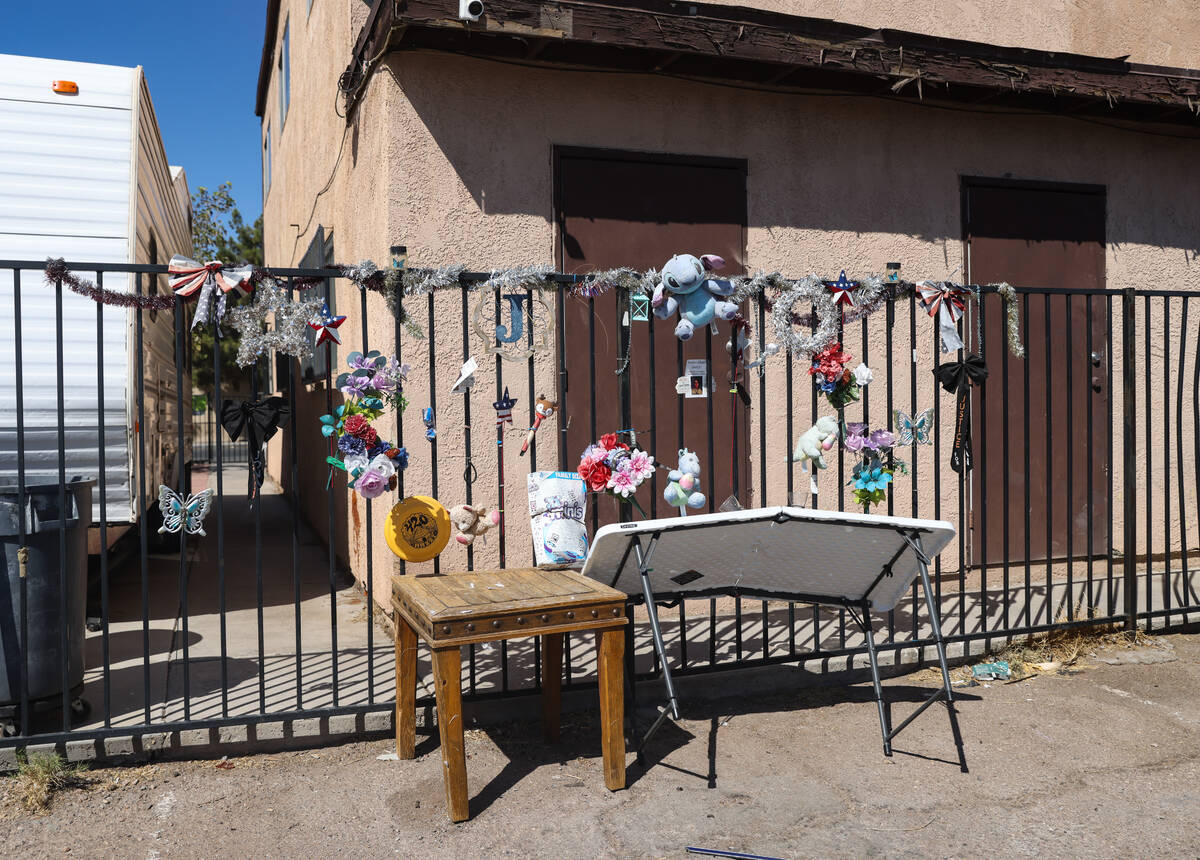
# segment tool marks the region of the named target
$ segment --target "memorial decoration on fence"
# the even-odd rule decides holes
[[[842,350],[841,343],[837,343],[814,355],[808,373],[813,377],[819,392],[825,395],[831,405],[838,410],[842,409],[849,403],[859,400],[862,388],[869,384],[873,378],[873,373],[864,363],[860,363],[853,371],[849,369],[848,364],[854,357]]]
[[[946,282],[923,281],[915,286],[922,305],[930,316],[937,319],[942,352],[946,353],[963,348],[964,345],[958,332],[957,324],[965,309],[964,291],[957,285]]]
[[[403,384],[410,369],[409,365],[400,363],[394,356],[388,358],[375,350],[365,354],[355,351],[346,358],[351,371],[337,376],[336,385],[346,397],[346,402],[319,419],[323,435],[331,439],[339,456],[329,455],[326,462],[350,475],[349,486],[366,499],[372,499],[395,487],[397,472],[408,467],[408,453],[404,447],[396,447],[382,438],[372,423],[384,414],[386,407],[402,413],[408,404],[403,392]]]
[[[528,473],[527,482],[531,532],[537,564],[556,564],[580,562],[586,558],[588,546],[588,536],[585,522],[587,498],[587,486],[579,474],[571,472],[539,471]]]
[[[625,501],[632,502],[645,517],[645,513],[633,495],[645,480],[654,474],[655,468],[654,457],[636,446],[619,441],[619,433],[608,433],[586,448],[581,457],[578,470],[589,490],[598,493],[606,493]]]
[[[933,444],[931,433],[933,426],[933,416],[934,408],[930,408],[911,416],[899,409],[894,410],[893,414],[898,436],[896,444],[900,446],[925,445]]]
[[[956,472],[970,471],[972,467],[970,419],[967,415],[968,393],[971,385],[981,386],[989,373],[983,358],[975,354],[968,354],[963,360],[943,364],[933,369],[934,375],[945,390],[956,395],[954,438],[951,459],[951,468]]]
[[[490,509],[484,506],[476,506],[465,504],[461,504],[449,509],[449,519],[459,533],[455,536],[456,541],[467,546],[472,545],[476,537],[481,537],[486,545],[486,533],[492,528],[500,524],[501,518],[499,510]]]
[[[466,394],[475,383],[475,373],[478,369],[478,365],[476,360],[473,356],[469,356],[460,369],[460,374],[451,388],[451,393],[456,394]]]
[[[552,267],[539,265],[493,275],[478,287],[478,297],[473,314],[474,329],[481,341],[485,352],[498,355],[505,360],[522,361],[539,352],[551,350],[554,327],[554,312],[543,296]],[[506,308],[508,312],[508,324],[503,321]]]
[[[896,443],[897,437],[887,429],[870,430],[866,423],[854,422],[846,424],[843,446],[861,457],[853,468],[848,485],[852,487],[854,500],[868,513],[872,504],[880,504],[886,500],[888,488],[896,472],[907,475],[907,465],[890,457],[885,463],[885,458]]]
[[[735,287],[730,281],[708,277],[708,273],[724,267],[725,259],[708,253],[697,257],[690,254],[680,254],[672,257],[664,266],[652,294],[651,303],[654,315],[662,319],[669,319],[678,313],[680,320],[675,329],[676,336],[683,341],[690,340],[696,329],[712,323],[715,319],[732,320],[738,313],[738,304],[724,299],[734,293]]]
[[[185,497],[165,485],[159,485],[159,506],[163,519],[163,525],[158,529],[158,534],[182,532],[206,537],[202,522],[211,508],[214,489],[209,488]]]
[[[191,329],[207,324],[211,319],[219,326],[226,312],[228,294],[233,292],[236,297],[248,296],[253,290],[250,280],[254,270],[254,266],[226,267],[221,261],[211,261],[203,264],[180,255],[174,255],[168,264],[169,284],[172,291],[180,296],[189,298],[199,294],[196,312]],[[213,298],[216,297],[216,314],[212,315]]]
[[[401,500],[390,511],[385,522],[385,539],[390,549],[402,560],[408,562],[423,562],[434,558],[446,548],[450,535],[450,517],[444,506],[433,497],[414,495]]]
[[[44,275],[47,282],[53,284],[60,282],[68,287],[72,292],[90,299],[99,304],[118,307],[152,310],[169,310],[175,305],[176,299],[171,295],[138,295],[131,293],[103,288],[74,274],[68,269],[63,258],[47,258]]]
[[[345,321],[347,316],[333,316],[326,301],[320,310],[316,319],[309,322],[309,326],[317,334],[315,346],[325,345],[341,345],[342,341],[338,330]]]
[[[309,323],[318,317],[322,303],[315,300],[293,300],[288,297],[287,292],[272,279],[263,279],[255,288],[253,301],[234,308],[227,313],[230,324],[240,333],[240,340],[236,360],[238,366],[247,367],[255,364],[259,356],[273,351],[301,359],[311,356],[312,346],[308,334]],[[274,314],[274,329],[266,328],[266,321],[269,314]]]
[[[680,516],[685,516],[689,507],[696,509],[703,507],[707,499],[700,489],[700,476],[701,470],[698,455],[685,448],[678,450],[678,467],[668,473],[667,484],[662,495],[668,504],[679,509]]]
[[[538,430],[543,422],[554,415],[558,408],[557,402],[547,399],[544,394],[539,394],[536,400],[534,421],[528,432],[518,455],[524,456],[532,443]]]
[[[248,481],[248,496],[253,503],[264,480],[264,451],[266,442],[270,440],[280,428],[286,426],[290,418],[290,408],[284,397],[274,396],[259,401],[227,400],[222,403],[220,421],[232,441],[236,441],[244,434],[248,445],[250,461]]]
[[[840,435],[840,426],[837,418],[833,416],[820,416],[814,425],[799,436],[791,457],[792,462],[800,463],[805,470],[811,462],[817,469],[825,469],[828,465],[824,458],[825,453],[833,449]]]

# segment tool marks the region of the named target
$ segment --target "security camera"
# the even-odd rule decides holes
[[[476,21],[480,20],[484,10],[484,4],[479,0],[459,0],[459,18],[463,20]]]

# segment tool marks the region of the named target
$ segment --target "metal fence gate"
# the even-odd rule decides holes
[[[56,665],[47,666],[21,646],[45,619],[76,617],[64,528],[55,566],[42,572],[52,587],[57,615],[31,612],[42,591],[12,571],[16,550],[31,540],[25,515],[15,517],[0,636],[10,692],[2,747],[388,711],[394,707],[392,651],[369,595],[383,595],[391,575],[407,573],[374,536],[372,502],[348,510],[342,487],[303,481],[300,452],[305,434],[320,437],[303,405],[335,406],[333,361],[306,384],[297,360],[260,358],[244,396],[253,400],[277,392],[288,400],[293,421],[267,466],[279,486],[247,500],[247,449],[221,434],[221,350],[214,350],[214,391],[197,415],[189,380],[189,313],[179,298],[172,312],[95,306],[92,325],[79,326],[79,307],[92,307],[44,275],[42,262],[0,261],[0,306],[9,317],[0,423],[6,490],[22,512],[39,482],[57,484],[58,511],[68,510],[68,481],[89,461],[95,480],[86,631],[59,623]],[[1075,291],[1017,287],[1025,360],[1011,359],[988,321],[1006,313],[1002,298],[988,293],[974,306],[991,375],[972,398],[976,468],[963,476],[948,470],[945,433],[905,452],[910,475],[891,490],[883,512],[955,521],[959,540],[935,559],[935,590],[947,641],[986,642],[1076,625],[1108,623],[1150,629],[1189,623],[1200,608],[1194,577],[1199,534],[1200,293],[1154,290]],[[805,363],[782,354],[743,381],[749,403],[718,382],[707,401],[708,427],[688,431],[713,471],[726,469],[713,435],[714,410],[741,411],[727,426],[750,435],[748,459],[728,462],[734,494],[752,504],[848,505],[849,456],[838,450],[818,489],[785,455],[819,411]],[[796,603],[704,598],[663,611],[663,632],[681,675],[866,652],[844,612]],[[861,408],[864,421],[888,427],[896,409],[912,414],[932,408],[935,429],[950,421],[948,403],[927,380],[941,358],[936,331],[911,295],[842,330],[845,348],[880,370]],[[486,275],[465,274],[459,288],[402,299],[382,330],[361,290],[351,342],[366,352],[373,334],[413,364],[432,408],[438,405],[440,343],[471,356],[471,313]],[[642,333],[623,328],[624,303],[572,295],[569,276],[552,276],[558,357],[551,372],[561,403],[572,385],[594,391],[613,370],[591,361],[587,380],[567,378],[561,358],[567,348],[598,354],[600,337],[615,336],[648,367],[652,405],[641,438],[647,450],[682,448],[684,437],[660,438],[658,411],[678,408],[652,390],[658,367],[683,376],[684,353],[657,354]],[[452,458],[455,449],[473,450],[471,415],[489,414],[491,391],[475,390],[462,399],[462,433],[445,426],[422,453],[428,470],[417,492],[480,499],[470,469],[493,482],[492,464]],[[470,649],[466,695],[480,699],[539,690],[540,662],[536,641]],[[215,490],[206,538],[157,534],[154,448],[169,465],[161,477],[178,491]],[[90,444],[75,435],[64,356],[73,343],[104,344],[111,325],[129,331],[125,352],[97,349]],[[616,425],[630,394],[560,417],[555,434],[541,433],[541,468],[573,469],[578,454],[565,444],[571,421],[585,423],[592,438]],[[879,649],[896,651],[933,645],[916,593],[882,620]],[[166,266],[72,263],[70,270],[145,296],[147,281]],[[545,368],[495,359],[494,393],[510,390],[532,409]],[[148,387],[146,337],[164,324],[174,337],[174,366],[162,386]],[[658,669],[648,630],[635,623],[628,651],[638,677],[653,677]],[[594,683],[594,659],[582,640],[566,650],[567,687]],[[53,409],[31,409],[30,367],[52,365]],[[725,336],[702,331],[694,341],[718,381],[725,369]],[[331,269],[276,269],[291,293],[315,278],[336,280]],[[494,548],[501,566],[532,563],[531,547],[508,544],[502,532]],[[34,325],[54,327],[57,356],[30,352],[27,330]],[[111,485],[126,473],[132,516],[111,516]],[[410,408],[396,425],[397,445],[420,437],[420,410]],[[753,301],[746,311],[758,349],[765,343],[766,307]],[[568,329],[567,302],[587,303],[586,326]],[[649,514],[668,514],[654,479]],[[421,341],[407,331],[404,316],[427,324]],[[116,377],[124,379],[124,400],[109,409]],[[67,659],[82,636],[83,666]],[[496,438],[476,427],[474,446]],[[540,463],[535,441],[529,468]]]

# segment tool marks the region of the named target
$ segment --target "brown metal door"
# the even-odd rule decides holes
[[[736,490],[744,505],[748,503],[746,409],[729,391],[728,323],[714,337],[707,326],[683,344],[674,335],[675,320],[630,321],[628,330],[623,327],[627,306],[625,292],[613,290],[591,300],[564,296],[563,356],[567,387],[561,417],[566,429],[562,464],[573,471],[584,448],[601,434],[630,427],[638,431],[638,444],[673,469],[681,446],[699,453],[703,488],[711,511]],[[575,273],[625,266],[641,270],[660,267],[675,253],[716,253],[727,261],[719,275],[742,274],[746,224],[746,164],[742,161],[678,157],[616,151],[558,148],[555,152],[556,182],[557,262],[562,272]],[[706,359],[715,382],[708,398],[683,398],[674,389],[688,359]],[[648,515],[672,516],[661,497],[666,473],[660,470],[649,488],[638,492],[638,500]],[[611,497],[595,499],[593,526],[617,521],[619,512]],[[625,343],[630,345],[627,373],[618,375]]]
[[[975,564],[1107,555],[1109,549],[1108,516],[1109,511],[1110,427],[1107,365],[1109,348],[1107,297],[1083,292],[1105,289],[1105,191],[1103,187],[965,179],[963,193],[967,278],[973,284],[1007,282],[1016,286],[1041,287],[1081,292],[1053,295],[1033,293],[1023,305],[1026,359],[1014,358],[1008,353],[1003,305],[998,295],[987,298],[983,311],[984,356],[990,373],[982,392],[974,393],[972,404],[975,468],[972,474],[972,559]]]

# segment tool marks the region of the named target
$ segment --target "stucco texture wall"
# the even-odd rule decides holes
[[[798,276],[811,272],[878,272],[889,261],[902,261],[906,278],[947,277],[962,264],[959,185],[961,175],[1095,183],[1108,187],[1108,287],[1187,287],[1195,280],[1200,206],[1192,141],[1116,130],[1064,118],[1015,116],[838,96],[788,96],[651,77],[537,70],[448,55],[395,53],[376,73],[339,149],[344,123],[318,98],[311,103],[311,146],[281,150],[282,192],[267,203],[268,261],[296,262],[306,245],[287,224],[305,221],[314,196],[332,175],[330,189],[315,202],[315,219],[333,231],[340,260],[386,259],[388,244],[406,244],[413,267],[458,263],[480,270],[554,260],[552,147],[566,145],[743,158],[748,164],[747,267]],[[447,506],[465,500],[467,398],[448,394],[464,354],[461,303],[474,298],[450,291],[408,303],[427,336],[401,338],[401,358],[417,367],[406,390],[413,405],[403,419],[403,438],[413,456],[403,491],[434,493],[433,451],[422,436],[419,408],[430,402],[430,370],[436,392],[439,433],[435,493]],[[930,372],[935,347],[928,317],[917,318],[916,360],[880,366],[888,332],[882,312],[847,335],[847,348],[877,369],[866,405],[875,424],[886,418],[886,378],[891,376],[897,407],[923,409],[941,396],[941,452],[948,457],[951,398],[936,394]],[[754,381],[750,457],[756,501],[765,482],[767,503],[786,502],[788,483],[803,494],[809,479],[788,463],[786,359],[769,364],[762,392]],[[505,378],[519,402],[505,447],[506,564],[531,560],[524,476],[532,464],[515,456],[534,395],[555,390],[556,356],[546,353],[531,364],[504,367]],[[479,475],[471,490],[476,503],[497,503],[495,428],[491,403],[496,392],[495,367],[470,334],[465,347],[482,361],[470,402],[471,456]],[[325,391],[318,386],[304,395],[296,418],[306,510],[319,531],[326,517],[323,455],[315,417],[325,411]],[[351,524],[338,543],[357,575],[364,575],[367,542],[372,542],[376,596],[385,600],[382,503],[368,522],[360,500],[338,489],[339,521]],[[918,513],[957,519],[958,491],[945,462],[940,463],[941,484],[929,479],[931,448],[918,451]],[[378,296],[369,295],[366,319],[371,346],[389,347],[395,325]],[[811,423],[811,390],[802,363],[795,363],[793,438]],[[346,350],[361,345],[357,292],[338,297],[350,318]],[[891,333],[893,356],[914,355],[904,306]],[[822,474],[817,505],[835,507],[839,480],[835,469]],[[499,565],[499,542],[494,537],[473,556],[476,567]],[[894,496],[897,515],[913,511],[911,484],[902,479]],[[467,553],[453,543],[440,559],[443,570],[465,567]],[[1167,479],[1160,460],[1143,476],[1159,499]],[[1114,420],[1116,486],[1121,487],[1119,415]],[[1162,343],[1157,336],[1150,366],[1159,374]],[[766,426],[765,460],[759,460],[759,422]],[[542,450],[537,467],[553,468],[557,457]],[[1195,505],[1195,488],[1187,486],[1184,504]],[[1120,497],[1113,541],[1120,545]],[[1186,408],[1181,429],[1194,433]]]
[[[1131,62],[1192,68],[1200,65],[1200,21],[1191,0],[985,0],[806,0],[739,0],[736,5],[801,16],[828,19],[881,29],[893,29],[1004,46],[1073,53],[1110,58],[1127,56]]]

